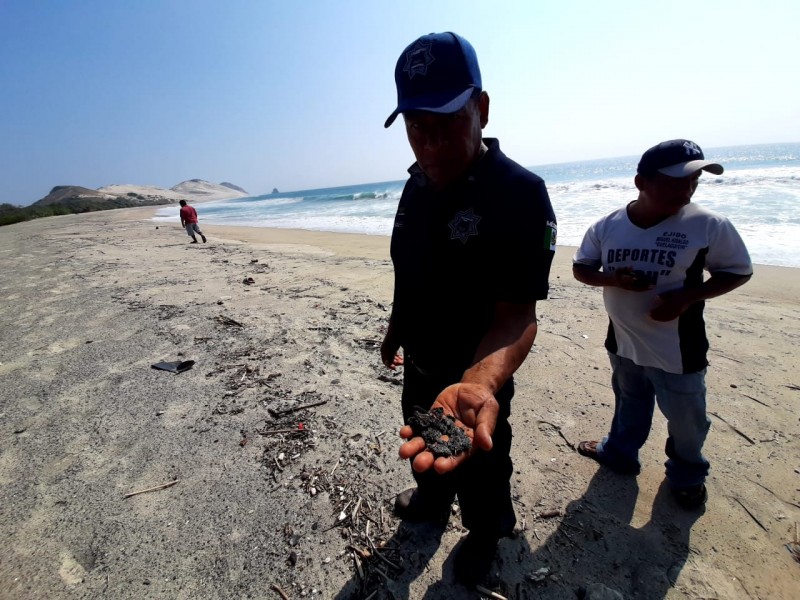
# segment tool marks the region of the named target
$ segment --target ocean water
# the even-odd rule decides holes
[[[721,177],[704,172],[693,201],[725,215],[734,223],[747,245],[754,262],[761,264],[800,267],[800,143],[711,148],[705,150],[706,158],[720,162],[726,169]],[[201,223],[258,227],[289,228],[389,236],[404,181],[394,181],[273,194],[204,203],[199,208]],[[637,192],[632,180],[639,157],[634,156],[528,167],[545,180],[558,221],[558,245],[578,246],[588,226],[598,218],[636,198]],[[171,207],[158,210],[156,220],[176,220],[176,209]]]

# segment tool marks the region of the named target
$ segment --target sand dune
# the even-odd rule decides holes
[[[176,185],[169,189],[161,188],[155,186],[124,184],[115,184],[98,188],[98,192],[117,195],[127,195],[132,193],[147,197],[152,195],[176,200],[185,199],[189,202],[199,202],[249,196],[246,192],[240,191],[229,187],[200,180],[189,180]]]

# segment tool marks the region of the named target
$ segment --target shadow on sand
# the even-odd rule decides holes
[[[672,588],[689,556],[690,529],[703,511],[684,511],[672,501],[667,481],[662,483],[654,499],[650,520],[639,528],[631,525],[639,489],[635,478],[617,475],[601,467],[592,478],[584,494],[569,504],[555,529],[553,521],[537,521],[522,534],[501,542],[493,570],[499,576],[500,584],[494,588],[506,598],[522,599],[565,600],[580,598],[591,584],[601,583],[629,599],[661,600]],[[365,566],[366,579],[356,572],[336,596],[336,600],[363,599],[378,600],[411,598],[410,586],[427,568],[439,548],[444,528],[402,523],[385,547],[391,554],[395,568],[373,556],[369,560],[371,566],[379,565],[380,574]],[[480,596],[456,583],[453,577],[452,563],[458,544],[441,566],[443,579],[430,586],[420,598],[427,600],[452,600]],[[546,539],[537,532],[550,531]]]

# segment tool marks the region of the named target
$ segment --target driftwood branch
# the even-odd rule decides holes
[[[129,493],[123,496],[123,499],[128,498],[133,496],[163,489],[170,487],[176,484],[181,480],[176,480],[163,484],[142,490],[137,491]]]
[[[277,584],[272,584],[271,589],[277,593],[282,599],[283,600],[289,600],[289,598],[286,594]]]
[[[507,598],[498,593],[488,589],[480,585],[476,585],[475,589],[482,595],[489,598],[496,600],[507,600]]]
[[[256,430],[260,435],[265,436],[276,434],[294,433],[299,432],[305,431],[296,427],[294,428],[290,428],[270,430]]]
[[[280,410],[268,409],[271,415],[276,418],[294,412],[305,409],[323,405],[327,403],[327,399],[322,401],[320,401],[291,408]]]
[[[218,322],[224,325],[228,326],[245,327],[242,323],[230,318],[223,315],[219,315],[214,319]]]

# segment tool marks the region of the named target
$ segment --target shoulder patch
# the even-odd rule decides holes
[[[557,225],[555,221],[548,221],[545,228],[545,233],[543,243],[543,248],[555,251],[556,247],[557,235]]]

